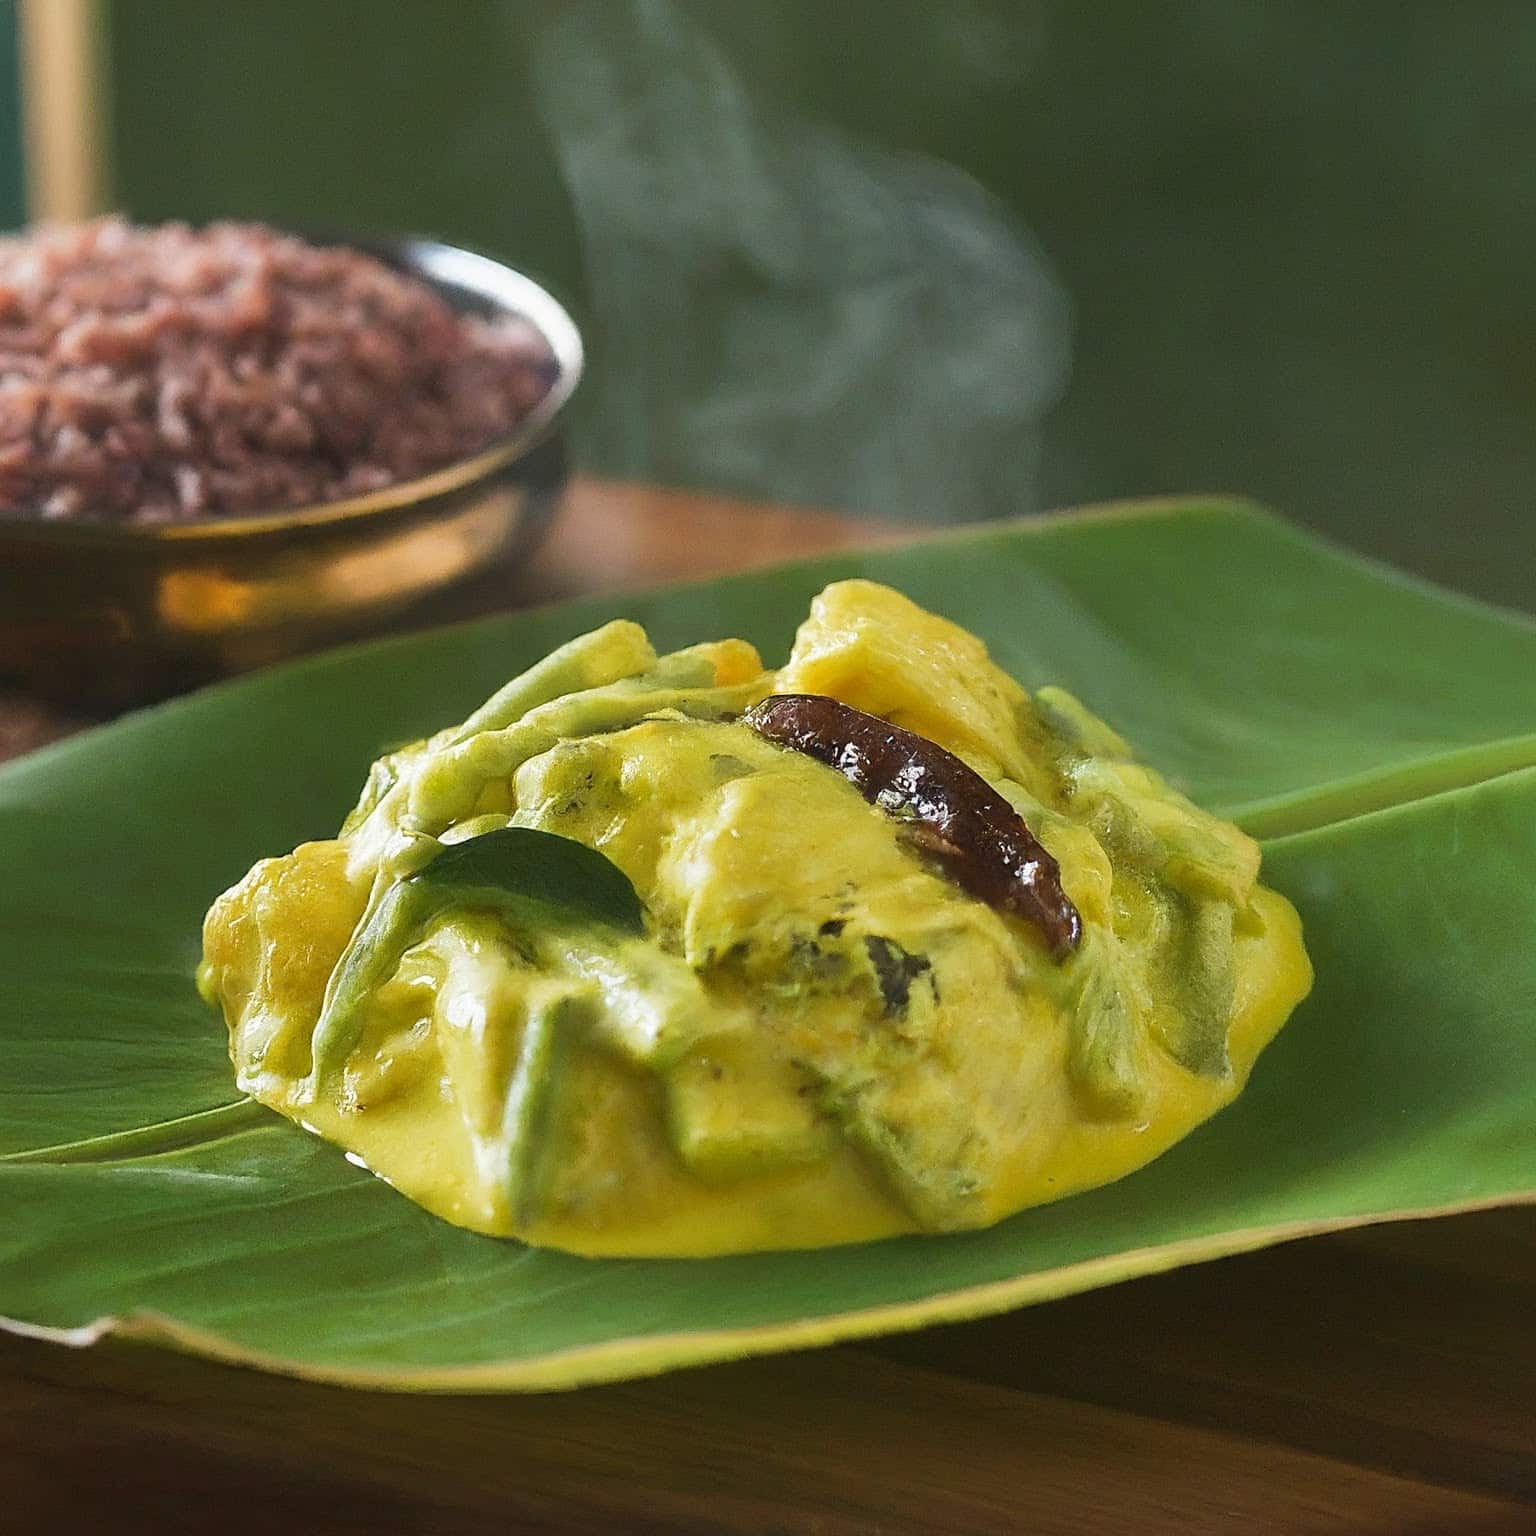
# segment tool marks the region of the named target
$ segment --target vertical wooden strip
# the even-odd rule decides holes
[[[106,204],[106,182],[104,162],[105,75],[101,66],[103,10],[99,0],[20,0],[20,60],[28,210],[33,219],[74,220],[100,212]]]

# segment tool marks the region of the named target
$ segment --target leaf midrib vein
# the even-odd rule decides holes
[[[0,1166],[95,1164],[125,1162],[211,1144],[271,1122],[271,1112],[249,1097],[166,1120],[91,1137],[0,1155]]]
[[[1239,805],[1222,812],[1251,835],[1263,841],[1323,830],[1375,812],[1400,808],[1435,796],[1471,788],[1536,767],[1536,732],[1436,753],[1317,785],[1293,795],[1282,795]]]

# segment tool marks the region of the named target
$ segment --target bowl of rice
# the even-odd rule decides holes
[[[554,515],[568,472],[559,414],[580,378],[583,346],[568,313],[543,288],[510,266],[462,248],[426,239],[316,241],[254,223],[137,227],[115,217],[0,239],[0,680],[102,706],[131,703],[377,628],[435,593],[526,557]]]

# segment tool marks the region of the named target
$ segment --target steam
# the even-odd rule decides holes
[[[588,327],[593,363],[582,414],[584,461],[613,473],[930,521],[966,520],[1034,507],[1042,423],[1064,387],[1070,361],[1067,300],[1029,236],[975,181],[941,162],[888,152],[791,113],[750,91],[714,42],[670,0],[574,0],[555,9],[533,38],[535,94],[578,218],[589,290]]]

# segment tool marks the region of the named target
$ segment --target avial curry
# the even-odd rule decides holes
[[[589,1254],[693,1256],[968,1229],[1118,1178],[1149,1161],[1239,1094],[1258,1055],[1311,985],[1295,911],[1260,882],[1257,845],[1179,795],[1076,699],[1052,687],[1030,694],[992,662],[980,640],[884,586],[847,580],[818,596],[783,669],[765,669],[751,645],[727,639],[659,657],[638,625],[619,621],[570,642],[505,687],[463,723],[381,759],[339,836],[260,863],[208,912],[200,986],[226,1018],[241,1089],[338,1145],[431,1212],[474,1230]]]

